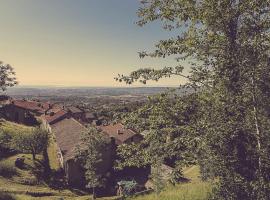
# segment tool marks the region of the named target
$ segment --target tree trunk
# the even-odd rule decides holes
[[[35,160],[36,160],[36,154],[33,150],[32,152],[32,159]]]
[[[95,188],[94,186],[93,188],[93,192],[92,199],[95,200],[96,199]]]
[[[254,80],[254,75],[253,73],[252,80],[252,87],[253,91],[252,91],[253,109],[254,114],[255,132],[256,132],[255,134],[257,146],[258,158],[258,170],[259,174],[258,174],[260,182],[262,179],[262,168],[261,151],[261,135],[259,127],[258,116],[257,105],[256,94],[256,90]]]

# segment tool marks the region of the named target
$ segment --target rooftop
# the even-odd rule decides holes
[[[71,113],[75,114],[76,113],[80,113],[84,112],[80,109],[76,107],[72,106],[70,107],[68,107],[68,109]]]
[[[63,154],[63,157],[65,161],[69,159],[74,158],[75,154],[74,150],[79,143],[81,138],[81,135],[88,129],[84,127],[84,126],[74,119],[72,118],[66,118],[52,125],[51,126],[52,130],[55,134],[57,143]]]
[[[137,133],[130,129],[126,129],[121,123],[116,123],[118,124],[112,124],[105,126],[99,126],[99,130],[100,129],[106,134],[110,137],[111,137],[115,138],[116,142],[117,145],[125,143],[126,141],[135,135],[137,135]]]
[[[11,103],[16,106],[24,109],[36,112],[43,113],[50,108],[50,104],[48,103],[35,101],[21,100],[13,100]]]
[[[61,119],[67,115],[67,112],[63,110],[59,110],[58,112],[54,113],[55,112],[50,112],[49,114],[44,117],[47,122],[52,125],[53,124],[57,122],[57,121]]]

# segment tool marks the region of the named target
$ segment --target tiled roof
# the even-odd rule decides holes
[[[66,115],[67,117],[67,112],[63,110],[61,110],[55,113],[51,112],[47,115],[45,115],[45,120],[50,124],[56,123],[57,121],[65,117]]]
[[[47,110],[49,109],[50,105],[49,103],[40,102],[34,101],[18,100],[13,100],[12,103],[14,105],[21,108],[28,110],[37,112],[42,113],[43,113]]]
[[[110,137],[112,137],[116,140],[116,144],[121,144],[125,143],[125,141],[129,139],[135,135],[137,135],[137,133],[136,133],[130,129],[126,129],[121,123],[116,123],[118,124],[112,124],[105,126],[99,126],[100,129],[106,134]]]
[[[72,106],[70,107],[68,107],[68,109],[71,113],[75,114],[76,113],[82,113],[83,111],[76,107]]]
[[[68,160],[75,157],[75,151],[76,146],[80,143],[81,135],[87,130],[84,126],[74,119],[72,118],[66,118],[62,120],[52,125],[51,124],[52,131],[55,135],[56,137],[56,141],[63,154],[63,157],[66,162]]]

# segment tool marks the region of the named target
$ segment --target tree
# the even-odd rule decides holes
[[[41,152],[46,151],[49,143],[49,137],[48,132],[40,128],[34,128],[30,133],[18,134],[16,134],[12,140],[13,146],[13,148],[21,152],[26,153],[31,153],[34,161],[35,159],[36,161],[36,154],[43,153]]]
[[[106,140],[102,134],[102,133],[97,130],[96,128],[92,127],[90,127],[88,131],[84,133],[81,139],[82,143],[77,148],[76,159],[81,163],[85,170],[86,187],[88,188],[92,188],[93,192],[93,199],[96,199],[96,194],[95,189],[98,187],[102,187],[104,184],[105,179],[103,175],[101,174],[99,170],[99,166],[102,161],[102,152],[106,147]]]
[[[8,152],[10,151],[10,143],[12,139],[12,135],[6,131],[5,131],[1,129],[0,130],[0,161],[1,159],[1,158],[5,156],[7,153]]]
[[[141,51],[140,56],[161,57],[175,56],[179,64],[175,67],[167,67],[157,70],[151,68],[141,69],[133,72],[128,76],[119,75],[116,79],[130,84],[137,80],[145,83],[149,80],[158,80],[163,77],[178,76],[187,78],[187,85],[196,89],[198,100],[202,106],[199,112],[201,116],[196,124],[200,143],[198,155],[202,158],[201,163],[210,162],[216,164],[210,166],[212,173],[220,178],[218,189],[215,194],[217,199],[269,199],[269,177],[267,172],[269,168],[269,132],[269,94],[270,84],[269,75],[270,25],[270,0],[183,0],[178,1],[172,0],[163,1],[159,0],[142,0],[138,14],[140,18],[138,24],[142,26],[150,22],[160,20],[164,28],[178,34],[176,37],[160,41],[156,46],[156,50],[151,53]],[[191,66],[188,76],[182,73],[184,68],[181,64],[182,59],[190,62]],[[202,150],[210,154],[205,155]]]
[[[18,82],[16,80],[15,73],[12,67],[8,64],[2,64],[4,63],[0,61],[0,87],[2,91],[4,91],[8,88],[6,87],[12,87],[18,84]]]

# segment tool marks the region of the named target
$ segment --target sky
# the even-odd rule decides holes
[[[152,58],[140,59],[137,52],[144,50],[153,50],[156,42],[161,39],[169,38],[171,33],[161,29],[160,23],[153,23],[141,28],[134,23],[138,20],[136,12],[139,7],[139,0],[20,0],[0,0],[0,23],[1,27],[0,36],[1,45],[0,52],[0,60],[13,66],[16,72],[20,85],[75,86],[101,86],[120,87],[125,85],[114,80],[117,74],[127,74],[139,68],[152,67],[158,68],[166,66],[171,66],[175,64],[175,59],[154,59]],[[150,86],[175,86],[186,81],[178,77],[168,79],[164,79],[157,83],[149,82]]]

